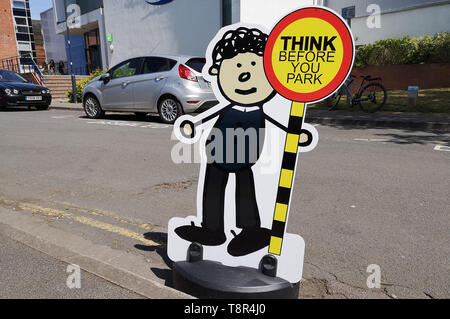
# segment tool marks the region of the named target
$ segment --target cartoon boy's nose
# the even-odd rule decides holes
[[[251,74],[248,72],[243,72],[245,73],[241,73],[238,79],[239,79],[240,82],[244,82],[248,81],[251,77]]]

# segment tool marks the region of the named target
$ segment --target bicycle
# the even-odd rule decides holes
[[[359,84],[354,81],[357,76],[351,75],[345,82],[337,92],[327,99],[328,110],[330,111],[336,107],[339,103],[343,94],[347,94],[347,109],[356,105],[360,107],[363,112],[370,113],[374,113],[381,109],[385,105],[387,98],[387,92],[385,88],[381,83],[381,78],[373,78],[369,75],[361,76],[362,82]],[[358,90],[355,95],[351,94],[350,85],[358,86]],[[364,85],[365,81],[370,82],[374,82],[364,86]]]

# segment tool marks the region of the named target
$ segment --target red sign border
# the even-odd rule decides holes
[[[280,94],[289,100],[307,103],[319,101],[327,97],[339,88],[351,72],[355,53],[355,49],[350,30],[346,23],[338,16],[327,9],[314,7],[308,7],[300,9],[289,14],[279,21],[273,29],[268,38],[264,55],[264,67],[266,75],[273,88]],[[315,92],[309,93],[299,93],[286,88],[278,79],[273,71],[272,58],[273,50],[276,40],[284,29],[292,23],[303,18],[318,18],[326,21],[334,27],[340,35],[342,39],[344,48],[342,65],[334,79],[325,87]]]

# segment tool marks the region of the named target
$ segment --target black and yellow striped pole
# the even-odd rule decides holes
[[[318,102],[329,96],[341,86],[351,71],[354,59],[354,42],[350,29],[344,20],[335,12],[323,7],[307,7],[291,13],[278,22],[270,34],[264,54],[264,63],[266,75],[273,88],[281,95],[292,101],[287,133],[285,142],[274,211],[269,249],[269,253],[275,255],[281,255],[290,207],[300,142],[302,133],[303,121],[308,103]]]
[[[291,108],[289,121],[285,144],[279,181],[276,200],[275,209],[272,226],[272,231],[269,249],[269,253],[276,255],[281,255],[281,252],[288,214],[293,182],[295,175],[295,171],[298,154],[298,150],[302,128],[303,117],[306,109],[306,104],[299,102],[293,102]]]

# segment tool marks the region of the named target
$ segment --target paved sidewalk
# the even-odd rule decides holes
[[[356,126],[379,127],[408,129],[423,130],[434,130],[450,132],[450,115],[447,116],[428,114],[379,112],[372,114],[343,111],[332,111],[312,109],[308,109],[306,118],[306,122],[334,126]],[[81,103],[76,104],[58,101],[54,101],[51,106],[52,109],[74,110],[79,111],[83,110]]]
[[[152,270],[155,265],[150,263],[142,255],[110,247],[103,243],[94,243],[79,233],[70,233],[52,226],[47,219],[40,218],[27,209],[13,209],[0,207],[0,251],[8,245],[2,244],[2,240],[6,237],[10,240],[17,242],[16,246],[9,245],[10,252],[5,251],[0,260],[0,269],[6,274],[0,274],[0,283],[8,283],[12,295],[8,295],[0,288],[0,299],[4,297],[23,298],[29,297],[19,288],[20,283],[13,279],[6,281],[10,277],[14,275],[14,267],[21,271],[19,278],[25,278],[23,274],[28,272],[31,276],[35,274],[39,281],[48,283],[47,287],[41,287],[40,296],[53,298],[51,287],[61,291],[68,276],[64,271],[67,264],[78,265],[82,271],[86,290],[75,292],[68,291],[64,292],[69,298],[89,298],[110,296],[114,298],[139,298],[144,297],[152,299],[184,299],[192,297],[169,287],[165,286]],[[26,281],[30,286],[21,288],[28,289],[33,289],[37,292],[38,287],[30,279]],[[29,246],[29,251],[24,251],[21,258],[17,252],[25,246]],[[14,266],[14,255],[21,260]],[[37,251],[32,255],[31,250]],[[61,292],[60,297],[66,296]],[[97,289],[96,294],[92,289]]]
[[[80,279],[78,288],[74,287],[71,289],[67,286],[67,282],[70,275],[74,278],[74,271],[71,267],[68,272],[68,264],[60,261],[52,257],[12,239],[0,232],[0,250],[2,253],[0,263],[1,272],[0,273],[0,298],[20,298],[31,299],[36,298],[40,299],[45,298],[94,299],[128,299],[143,298],[143,297],[103,279],[84,271],[80,271]]]
[[[77,111],[83,111],[83,107],[81,103],[76,103],[78,104],[73,103],[69,103],[64,101],[57,100],[53,100],[51,106],[50,104],[50,109],[72,110]]]

